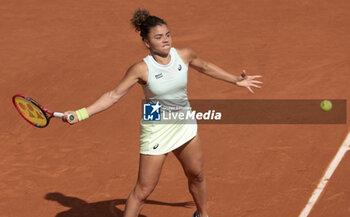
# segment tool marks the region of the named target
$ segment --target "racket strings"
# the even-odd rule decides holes
[[[21,115],[28,121],[34,125],[38,126],[39,127],[43,127],[47,125],[48,121],[41,109],[40,107],[28,99],[21,97],[16,97],[15,100],[14,99],[17,108],[20,112]]]

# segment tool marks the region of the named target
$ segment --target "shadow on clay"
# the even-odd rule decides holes
[[[126,199],[117,199],[97,202],[89,203],[79,198],[75,197],[67,196],[61,193],[55,192],[46,194],[45,198],[46,200],[55,201],[62,205],[71,209],[59,213],[54,217],[123,217],[123,211],[115,206],[121,205],[126,203]],[[181,207],[194,207],[194,202],[169,203],[151,200],[146,200],[146,204],[150,204],[166,206]],[[147,216],[140,214],[139,217],[147,217]]]

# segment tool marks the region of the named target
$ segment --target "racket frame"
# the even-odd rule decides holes
[[[36,127],[43,128],[47,126],[49,124],[51,117],[56,117],[61,118],[65,115],[62,113],[56,112],[52,112],[52,111],[40,105],[40,104],[30,97],[23,94],[17,94],[12,97],[12,99],[13,103],[17,110],[20,114],[27,122]],[[23,98],[28,101],[34,105],[38,108],[39,108],[42,113],[46,119],[47,121],[45,125],[40,125],[33,122],[28,119],[24,113],[18,106],[15,100],[18,96],[19,97]]]

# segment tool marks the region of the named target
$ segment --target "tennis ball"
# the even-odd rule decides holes
[[[331,101],[327,100],[323,100],[320,105],[321,109],[324,111],[330,111],[332,109],[332,105]]]

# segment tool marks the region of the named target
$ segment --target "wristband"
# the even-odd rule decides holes
[[[89,116],[89,115],[86,108],[82,108],[82,109],[76,111],[77,116],[79,121],[82,121],[90,117]]]

